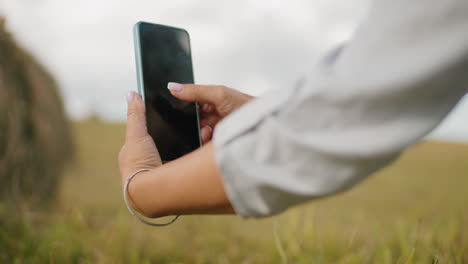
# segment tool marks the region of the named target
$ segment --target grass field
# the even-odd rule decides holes
[[[32,209],[22,210],[20,218],[11,217],[11,212],[0,206],[0,263],[222,263],[425,263],[468,263],[468,146],[436,142],[424,142],[413,147],[405,153],[397,163],[367,180],[356,188],[340,195],[312,202],[294,209],[277,217],[260,220],[246,220],[229,216],[184,216],[172,226],[164,228],[147,227],[134,220],[126,210],[122,201],[116,157],[124,137],[124,126],[120,124],[107,124],[96,122],[75,123],[74,129],[78,150],[76,164],[69,169],[64,179],[57,204],[51,212],[45,213]]]

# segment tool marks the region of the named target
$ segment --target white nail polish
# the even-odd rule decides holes
[[[183,87],[183,85],[178,83],[173,82],[169,82],[167,88],[172,91],[178,92],[182,91]]]
[[[126,99],[127,99],[127,103],[131,103],[134,99],[134,93],[133,91],[129,91],[127,94]]]

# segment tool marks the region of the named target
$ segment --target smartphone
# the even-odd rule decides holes
[[[134,27],[134,39],[138,86],[138,91],[146,104],[146,116],[148,132],[155,142],[163,162],[171,161],[191,152],[201,146],[199,108],[198,103],[181,101],[172,95],[167,88],[168,81],[186,84],[194,82],[189,33],[186,30],[168,26],[143,22],[138,22]]]

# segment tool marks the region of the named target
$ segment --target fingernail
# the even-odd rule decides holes
[[[205,127],[208,128],[211,133],[213,130],[213,128],[212,127],[208,125],[208,126]]]
[[[183,85],[178,83],[173,82],[169,82],[167,88],[172,91],[178,92],[182,91],[183,87]]]
[[[134,93],[133,91],[129,91],[127,94],[126,99],[127,99],[127,103],[131,103],[134,99]]]

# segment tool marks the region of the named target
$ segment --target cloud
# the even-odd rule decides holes
[[[350,32],[360,12],[349,3],[340,8],[336,8],[338,1],[250,1],[246,0],[232,1],[198,0],[152,1],[115,1],[111,0],[87,1],[44,0],[40,1],[4,0],[3,12],[7,15],[10,28],[21,41],[54,73],[61,85],[67,108],[71,116],[77,118],[96,112],[108,119],[121,120],[125,119],[125,106],[123,96],[127,90],[135,88],[135,76],[131,27],[137,20],[145,20],[187,28],[191,33],[196,81],[203,83],[213,83],[229,85],[244,91],[257,94],[272,87],[289,85],[307,70],[306,66],[340,31],[337,25],[341,25],[341,31]],[[368,1],[354,1],[361,4]]]
[[[83,118],[94,112],[109,120],[124,120],[126,107],[124,97],[128,89],[136,89],[133,43],[131,30],[134,23],[140,20],[155,22],[186,28],[191,34],[195,76],[198,83],[227,85],[249,93],[258,94],[273,87],[288,87],[309,70],[315,59],[328,47],[348,38],[367,10],[369,0],[342,1],[336,0],[297,0],[293,1],[279,0],[240,0],[236,1],[206,0],[178,0],[166,1],[160,0],[122,1],[108,0],[2,0],[0,12],[7,16],[9,28],[22,43],[38,57],[40,61],[52,71],[61,85],[68,112],[75,119]],[[463,126],[459,117],[447,124],[447,130],[438,130],[441,136],[461,131]],[[468,109],[468,104],[463,104],[460,109]],[[457,110],[454,115],[460,115],[461,110]]]
[[[430,138],[440,139],[452,141],[459,141],[463,142],[468,143],[468,96],[465,97],[439,127],[430,134],[429,137]]]

